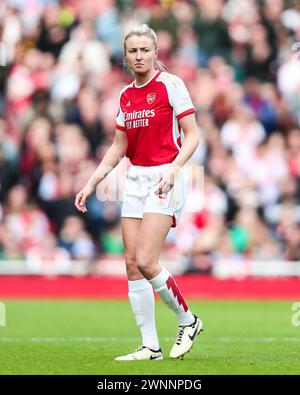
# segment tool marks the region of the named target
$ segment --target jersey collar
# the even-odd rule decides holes
[[[138,85],[137,87],[136,82],[134,79],[133,84],[134,87],[140,89],[138,88],[142,88],[146,86],[147,85],[157,77],[161,72],[162,71],[158,70],[157,71],[150,80],[149,80],[145,83],[141,85]]]

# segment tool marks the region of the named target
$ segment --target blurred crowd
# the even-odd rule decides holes
[[[238,265],[248,260],[283,260],[296,261],[300,258],[300,2],[296,0],[88,0],[1,0],[0,8],[0,260],[25,260],[37,266],[50,261],[67,266],[74,260],[99,261],[104,256],[123,256],[123,247],[120,229],[120,199],[107,198],[104,187],[89,199],[87,215],[82,215],[74,208],[74,197],[97,166],[113,139],[120,89],[133,78],[124,70],[122,47],[124,34],[137,25],[147,23],[157,32],[160,58],[170,72],[183,78],[191,94],[201,135],[201,144],[189,163],[191,167],[203,166],[204,190],[191,188],[186,209],[177,227],[168,236],[162,258],[179,260],[187,272],[210,273],[216,262],[225,258]],[[124,160],[117,171],[108,178],[105,186],[118,192],[121,188],[128,164]]]

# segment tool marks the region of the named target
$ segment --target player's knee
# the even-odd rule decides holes
[[[137,263],[135,257],[130,254],[126,254],[125,252],[125,261],[127,273],[134,272],[137,270]]]
[[[151,270],[152,262],[151,256],[147,255],[143,253],[137,253],[136,260],[137,267],[142,274],[145,275],[149,274],[148,272]]]

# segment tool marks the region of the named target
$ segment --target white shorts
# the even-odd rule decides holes
[[[186,169],[182,168],[177,175],[172,189],[166,196],[160,197],[154,193],[156,186],[161,175],[170,164],[165,164],[157,166],[143,166],[131,165],[127,174],[123,196],[122,217],[139,218],[143,218],[143,213],[159,213],[171,216],[173,219],[172,227],[175,227],[181,213],[184,204],[187,187],[187,182]]]

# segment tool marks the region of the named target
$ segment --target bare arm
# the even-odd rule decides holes
[[[98,167],[87,182],[91,187],[95,189],[98,184],[108,175],[124,156],[126,152],[127,146],[127,137],[126,133],[118,130],[116,130],[114,141],[105,154],[101,162]]]
[[[87,212],[86,203],[88,198],[95,190],[97,186],[116,166],[119,162],[125,155],[128,143],[126,133],[116,129],[114,141],[110,147],[107,151],[99,165],[95,171],[91,176],[87,182],[84,188],[76,195],[75,204],[76,208],[83,213]]]
[[[198,127],[196,123],[195,114],[189,114],[180,119],[179,123],[183,131],[185,138],[179,153],[171,165],[163,175],[158,184],[155,191],[156,194],[159,195],[168,193],[173,186],[175,177],[177,173],[180,169],[191,157],[195,151],[199,143],[199,132]]]
[[[199,132],[198,127],[196,123],[195,114],[189,114],[179,120],[179,123],[183,131],[185,138],[179,153],[175,159],[172,163],[172,165],[182,167],[191,157],[195,151],[199,144]]]

